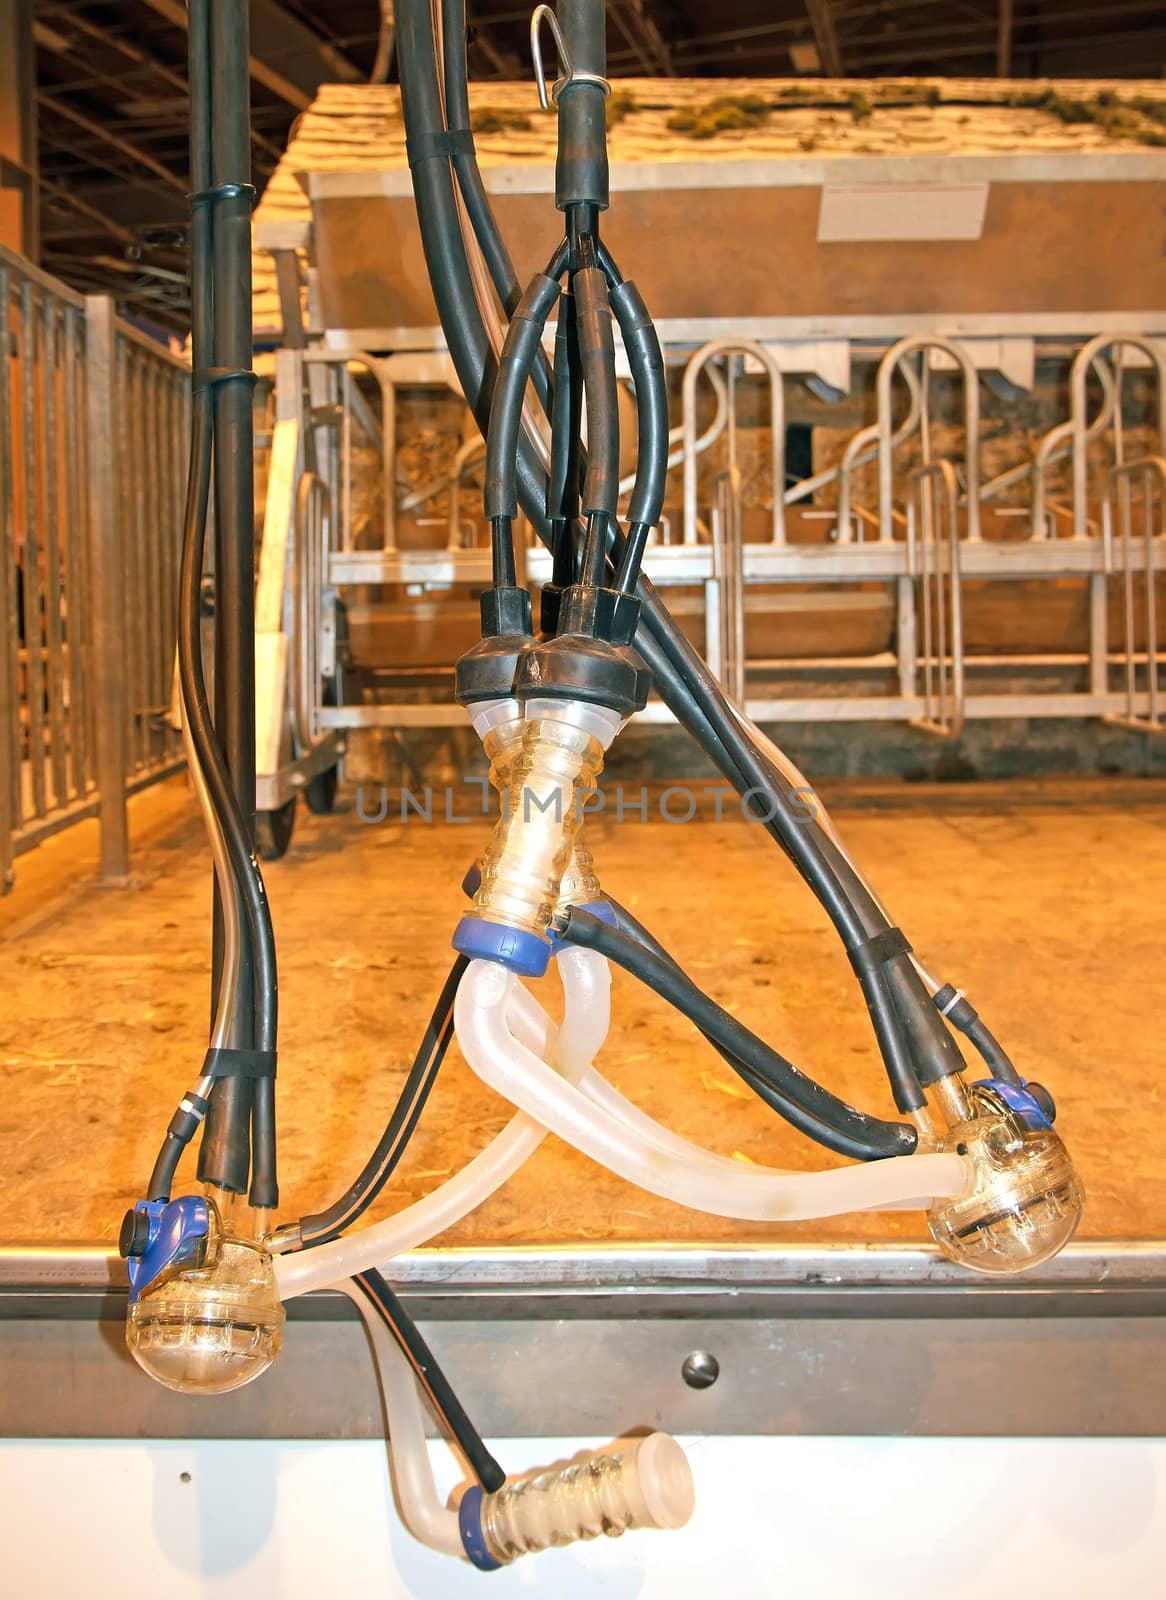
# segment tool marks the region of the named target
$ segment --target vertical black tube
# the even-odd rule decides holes
[[[559,137],[556,171],[556,203],[560,210],[583,204],[602,210],[609,206],[609,172],[606,131],[606,96],[601,82],[606,76],[606,10],[603,0],[557,0],[556,13],[574,72],[585,75],[565,86],[558,99]]]
[[[215,723],[245,826],[253,835],[255,798],[254,572],[252,397],[250,383],[239,380],[217,383],[214,392],[215,625]],[[195,184],[196,190],[231,185],[232,191],[216,196],[213,206],[213,365],[221,369],[250,370],[252,357],[250,268],[249,13],[244,0],[192,0],[190,27],[192,67],[195,50],[194,12],[209,20],[208,69],[210,105],[202,110],[210,130],[210,183]],[[215,1086],[199,1160],[199,1178],[237,1192],[246,1190],[250,1167],[251,1079],[226,1077]],[[240,1036],[232,1041],[236,1047],[251,1048],[256,1043],[252,1025],[253,955],[245,941],[239,991]]]

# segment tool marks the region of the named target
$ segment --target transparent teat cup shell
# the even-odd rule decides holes
[[[522,1555],[604,1535],[614,1538],[633,1528],[677,1529],[689,1521],[695,1503],[692,1474],[682,1447],[667,1434],[655,1433],[642,1438],[619,1441],[609,1449],[535,1472],[482,1498],[481,1525],[486,1547],[495,1560],[506,1565]]]
[[[136,1362],[152,1377],[170,1389],[189,1394],[223,1394],[250,1382],[270,1366],[280,1350],[285,1317],[276,1282],[271,1256],[261,1244],[221,1233],[222,1223],[212,1202],[212,1231],[221,1231],[204,1267],[186,1269],[149,1287],[128,1309],[126,1342]]]
[[[962,1195],[938,1200],[928,1212],[928,1226],[937,1245],[952,1261],[984,1273],[1007,1275],[1044,1262],[1059,1252],[1075,1233],[1083,1211],[1084,1189],[1061,1138],[1052,1127],[1032,1127],[981,1085],[969,1090],[970,1117],[955,1123],[941,1140],[940,1149],[959,1153],[970,1163],[974,1177],[971,1188]]]

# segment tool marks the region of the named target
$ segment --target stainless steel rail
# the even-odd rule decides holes
[[[1125,713],[1106,720],[1139,732],[1162,733],[1164,729],[1161,712],[1162,688],[1160,668],[1155,550],[1166,530],[1166,457],[1152,456],[1117,465],[1110,471],[1103,507],[1103,528],[1107,551],[1122,584],[1124,632],[1122,664],[1126,695]],[[1137,684],[1137,655],[1133,550],[1133,516],[1135,505],[1141,510],[1143,555],[1142,569],[1145,688],[1140,694]],[[1137,709],[1144,702],[1144,715]]]
[[[127,791],[174,770],[181,760],[179,741],[168,720],[175,646],[172,597],[176,589],[187,444],[189,368],[114,316],[113,302],[102,296],[83,298],[13,253],[0,249],[0,335],[6,358],[0,365],[0,892],[11,884],[13,858],[74,821],[99,814],[103,876],[124,879],[129,869],[124,805]]]
[[[908,564],[918,581],[922,631],[920,661],[923,677],[923,713],[912,725],[945,738],[958,735],[964,720],[964,673],[960,539],[958,521],[958,484],[952,462],[943,460],[920,465],[910,476],[907,522]],[[898,646],[901,672],[909,670],[913,681],[916,665],[910,660],[912,614],[901,607]]]
[[[1080,1242],[1034,1273],[1006,1282],[973,1278],[921,1245],[868,1245],[517,1247],[418,1251],[390,1263],[391,1276],[488,1435],[592,1434],[649,1424],[683,1432],[758,1433],[1144,1435],[1166,1431],[1166,1392],[1158,1379],[1166,1290],[1166,1240]],[[328,1291],[292,1304],[283,1355],[262,1381],[217,1404],[175,1396],[148,1382],[126,1357],[121,1332],[125,1288],[120,1262],[106,1247],[25,1245],[0,1248],[0,1356],[22,1375],[0,1392],[0,1430],[10,1436],[363,1437],[380,1435],[382,1420],[363,1334],[343,1296]],[[684,1358],[698,1348],[716,1356],[721,1376],[707,1391],[690,1390],[681,1375]]]

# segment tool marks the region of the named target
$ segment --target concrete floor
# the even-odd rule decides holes
[[[1037,784],[827,789],[825,794],[859,860],[931,969],[965,988],[1026,1073],[1051,1087],[1089,1195],[1084,1230],[1089,1236],[1166,1236],[1166,1148],[1160,1080],[1160,1019],[1166,1006],[1166,808],[1154,782],[1050,780]],[[140,1194],[175,1099],[194,1077],[205,1042],[209,963],[209,860],[184,778],[136,798],[131,808],[137,888],[104,890],[93,883],[94,825],[85,824],[19,861],[16,891],[0,905],[0,1073],[0,1153],[7,1238],[112,1239],[125,1206]],[[460,878],[485,836],[486,823],[363,822],[346,791],[335,816],[312,818],[303,807],[289,856],[266,869],[281,956],[280,1127],[284,1216],[317,1209],[348,1184],[382,1127],[449,962],[448,939],[461,908]],[[849,1100],[888,1114],[891,1105],[857,990],[826,919],[760,830],[704,802],[696,820],[680,827],[659,821],[653,820],[598,818],[589,827],[603,879],[723,1003]],[[693,1214],[643,1195],[552,1139],[505,1190],[446,1237],[448,1242],[915,1237],[924,1232],[917,1214],[852,1218],[772,1229]],[[618,1086],[684,1134],[746,1161],[805,1168],[829,1160],[750,1097],[682,1019],[624,975],[616,974],[614,1030],[600,1064]],[[453,1050],[384,1209],[396,1209],[444,1180],[504,1125],[509,1109],[475,1080]]]

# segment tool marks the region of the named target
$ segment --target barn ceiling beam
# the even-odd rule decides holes
[[[328,81],[363,82],[363,75],[341,51],[311,31],[274,0],[251,0],[250,49],[249,65],[251,77],[299,111],[309,108],[321,84]],[[176,26],[185,29],[187,24],[186,6],[179,0],[145,0],[152,10]]]
[[[42,109],[69,122],[152,173],[172,188],[185,195],[188,186],[183,179],[144,150],[109,127],[94,120],[68,102],[48,93],[41,92],[37,98]]]
[[[62,16],[61,29],[46,29],[41,27],[37,42],[54,54],[84,59],[84,52],[79,48],[77,36],[93,40],[113,50],[176,92],[180,99],[168,98],[164,104],[178,126],[185,130],[188,118],[186,107],[188,87],[184,73],[145,50],[123,35],[103,28],[79,12],[71,11]],[[277,162],[282,151],[252,127],[252,145],[271,162]],[[126,111],[133,116],[135,107],[146,102],[131,99],[126,102]],[[40,35],[51,33],[51,42]],[[67,26],[68,36],[62,31]]]
[[[669,47],[656,24],[647,14],[642,0],[610,0],[608,10],[638,63],[651,75],[674,76],[675,72]]]
[[[911,24],[899,35],[883,36],[865,41],[848,29],[847,75],[860,76],[874,66],[904,65],[930,58],[952,59],[982,54],[994,58],[997,35],[996,14],[978,13],[979,20]],[[1112,0],[1103,14],[1093,5],[1062,10],[1057,17],[1057,35],[1044,42],[1041,53],[1057,53],[1070,44],[1105,43],[1136,36],[1137,30],[1120,26],[1139,17],[1161,18],[1161,0]],[[788,22],[764,24],[698,36],[672,47],[682,72],[696,65],[730,59],[735,63],[779,54],[792,27]],[[915,8],[885,5],[876,7],[853,6],[835,11],[840,20]],[[1039,16],[1031,5],[1014,7],[1014,26],[1021,26]],[[1105,30],[1085,31],[1069,25],[1103,22]]]
[[[831,78],[839,78],[845,75],[843,61],[830,0],[806,0],[806,7],[824,74]]]

